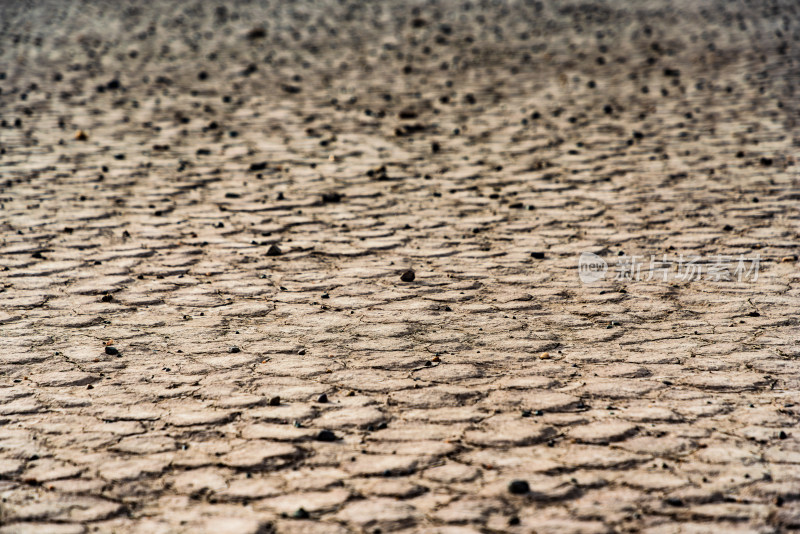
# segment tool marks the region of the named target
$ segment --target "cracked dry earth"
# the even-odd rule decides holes
[[[148,8],[125,2],[3,2],[0,15],[0,533],[238,533],[439,532],[443,533],[784,532],[800,526],[798,203],[798,6],[795,2],[679,3],[402,1],[366,4],[327,0],[313,3],[163,2]],[[758,277],[708,278],[716,256],[760,258]],[[703,277],[680,277],[679,265],[648,281],[648,258],[699,256]],[[577,264],[581,252],[595,252],[610,265],[605,279],[582,285]],[[644,257],[642,276],[616,277],[620,258]]]

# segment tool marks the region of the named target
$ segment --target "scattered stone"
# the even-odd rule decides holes
[[[406,282],[413,282],[415,279],[415,272],[410,269],[403,272],[400,277],[401,281]]]
[[[331,192],[327,193],[322,193],[322,203],[337,203],[341,201],[343,197],[340,193],[336,192]]]
[[[106,346],[104,350],[107,355],[115,356],[119,355],[119,352],[117,348],[113,346],[109,345],[110,346]]]
[[[279,256],[282,254],[282,250],[275,244],[272,244],[269,248],[266,254],[268,256]]]
[[[367,176],[378,180],[386,180],[388,179],[386,166],[382,166],[375,169],[371,169],[366,172]]]
[[[326,403],[328,402],[328,398],[327,394],[323,393],[317,398],[317,402],[320,403]]]
[[[251,172],[255,172],[262,171],[266,169],[268,165],[268,162],[261,162],[257,163],[253,163],[249,166],[248,171]]]
[[[87,141],[88,139],[88,134],[83,130],[78,130],[75,134],[75,140],[80,141]]]
[[[242,350],[237,346],[231,346],[228,350],[229,353],[238,353]]]
[[[246,39],[251,40],[262,39],[266,37],[267,33],[265,28],[261,27],[255,27],[248,31],[245,35]]]
[[[530,253],[531,257],[535,259],[543,259],[545,258],[545,254],[544,252],[536,251]]]
[[[539,359],[544,360],[552,358],[548,352],[543,352],[539,355]]]
[[[327,442],[331,442],[336,441],[337,437],[332,431],[328,430],[321,430],[317,435],[315,439],[318,441]]]
[[[291,517],[294,519],[307,519],[311,516],[310,515],[305,509],[301,507],[296,510],[296,511],[292,513]]]
[[[508,485],[508,491],[513,494],[518,495],[523,495],[529,493],[530,489],[529,483],[524,480],[516,479],[511,481]]]
[[[398,118],[402,120],[410,120],[418,118],[418,113],[412,109],[408,108],[401,110],[398,114]]]
[[[281,404],[281,400],[279,396],[275,396],[271,398],[270,397],[269,404],[271,406],[278,406]]]

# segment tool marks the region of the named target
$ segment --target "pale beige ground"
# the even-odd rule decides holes
[[[0,10],[0,533],[513,532],[781,532],[800,527],[800,325],[798,123],[798,4],[669,2],[683,13],[652,4],[609,3],[465,2],[359,4],[327,1],[274,5],[159,2],[144,9],[111,2],[2,2]],[[699,256],[704,270],[700,280],[645,280],[650,256]],[[707,273],[717,256],[761,258],[758,279],[709,281]],[[584,286],[578,278],[578,255],[586,251],[600,254],[611,267],[604,281]],[[613,280],[622,253],[645,261],[641,280]],[[511,480],[525,480],[530,492],[510,493]],[[408,267],[416,273],[413,283],[399,279]]]

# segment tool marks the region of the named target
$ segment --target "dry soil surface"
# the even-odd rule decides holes
[[[800,180],[795,159],[800,141],[800,7],[796,2],[426,1],[368,3],[322,0],[314,2],[191,2],[3,1],[0,13],[0,533],[249,533],[428,532],[432,533],[783,532],[800,526],[800,276],[798,266]],[[578,270],[582,252],[600,269]]]

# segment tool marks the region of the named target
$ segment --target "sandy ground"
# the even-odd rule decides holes
[[[427,532],[434,533],[781,532],[800,527],[800,325],[799,223],[800,7],[796,2],[421,1],[372,3],[324,0],[312,2],[12,2],[0,6],[0,533],[246,533]],[[582,252],[594,267],[578,269]]]

